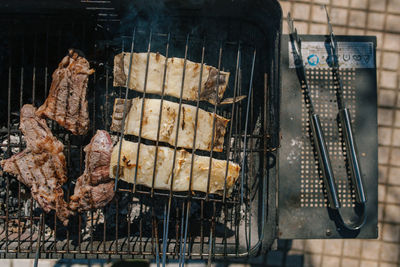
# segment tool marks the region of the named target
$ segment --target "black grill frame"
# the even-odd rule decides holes
[[[216,237],[218,222],[217,210],[228,213],[228,208],[240,215],[240,208],[241,197],[229,199],[205,196],[154,191],[141,188],[137,189],[133,196],[139,200],[141,209],[148,198],[156,197],[174,202],[175,229],[183,229],[184,215],[191,203],[197,202],[201,211],[200,227],[201,231],[199,247],[206,250],[193,251],[193,246],[184,254],[190,258],[208,258],[235,257],[257,254],[269,249],[275,237],[276,219],[276,149],[279,143],[279,107],[280,89],[279,59],[281,24],[281,12],[279,4],[274,1],[237,1],[236,5],[228,1],[203,1],[215,5],[215,10],[206,18],[202,5],[186,6],[178,1],[164,1],[172,5],[163,15],[184,21],[189,28],[202,20],[206,20],[241,26],[252,25],[265,35],[251,37],[242,43],[242,47],[250,47],[253,41],[257,43],[253,48],[257,48],[257,58],[268,59],[267,63],[255,67],[258,75],[254,88],[256,97],[262,96],[262,99],[251,99],[252,107],[249,115],[250,129],[254,128],[257,110],[264,126],[260,134],[248,134],[249,144],[259,139],[259,146],[255,148],[250,144],[251,154],[256,153],[260,155],[262,173],[252,181],[260,183],[256,189],[249,189],[256,198],[249,204],[254,213],[245,212],[246,219],[238,217],[231,223],[238,231],[241,224],[251,230],[254,226],[256,235],[261,238],[258,243],[253,239],[248,247],[237,235],[231,245],[226,238]],[[108,5],[107,1],[82,1],[82,12],[75,12],[72,17],[69,9],[43,14],[23,14],[20,9],[13,16],[3,15],[2,19],[10,24],[9,33],[3,33],[10,38],[20,36],[24,41],[19,49],[14,45],[18,42],[18,38],[8,44],[5,54],[9,62],[7,85],[7,127],[3,132],[8,138],[7,152],[1,158],[9,158],[11,150],[10,137],[14,133],[20,138],[21,134],[17,128],[17,117],[11,114],[17,110],[14,102],[20,107],[26,103],[41,103],[48,92],[52,72],[70,44],[64,44],[62,40],[74,40],[83,51],[95,51],[88,54],[88,59],[96,69],[96,73],[90,78],[88,93],[91,123],[91,133],[83,137],[75,137],[66,132],[54,123],[50,123],[53,133],[65,143],[70,181],[66,187],[68,197],[73,187],[72,182],[83,172],[84,144],[87,144],[97,128],[109,129],[110,120],[108,116],[112,110],[113,96],[123,96],[124,88],[112,88],[112,57],[125,46],[133,27],[127,27],[115,37],[112,32],[118,27],[119,20],[113,15],[102,16],[100,11],[109,10],[111,14],[119,9],[90,8],[85,11],[85,6],[92,4]],[[6,213],[0,218],[6,226],[15,218],[18,222],[17,236],[9,234],[9,227],[4,227],[5,240],[0,246],[0,252],[6,257],[33,257],[36,249],[40,248],[40,256],[52,258],[65,257],[146,257],[153,258],[157,255],[161,256],[159,229],[162,229],[162,222],[157,218],[159,211],[152,206],[151,240],[144,241],[143,218],[139,222],[139,230],[136,241],[127,242],[127,250],[121,250],[121,228],[115,227],[115,237],[110,241],[104,242],[111,237],[107,234],[107,219],[103,224],[103,241],[97,244],[93,232],[90,233],[89,243],[85,244],[82,231],[85,219],[82,215],[77,216],[71,229],[67,228],[64,234],[66,241],[58,241],[56,235],[45,236],[44,232],[52,226],[55,233],[60,230],[54,214],[43,214],[40,210],[33,212],[32,203],[29,216],[23,216],[18,212],[17,216],[11,216],[9,210],[9,196],[15,192],[10,183],[16,179],[4,173],[6,188]],[[169,244],[167,255],[173,258],[180,258],[182,243],[182,232],[175,230],[175,239],[168,235],[168,241],[175,241],[174,245]],[[161,31],[163,17],[153,24],[141,26],[143,36],[147,36],[151,29],[154,35],[165,39],[166,33]],[[126,202],[126,195],[130,189],[119,188],[119,195],[106,211],[119,214],[118,208]],[[26,248],[21,233],[21,223],[23,219],[30,221],[31,234]],[[143,17],[147,17],[152,3],[141,7],[143,12],[138,12],[133,21],[143,22]],[[17,204],[19,211],[22,204],[21,190],[24,186],[18,182]],[[19,90],[18,100],[12,97],[13,89],[19,80]],[[201,43],[206,38],[198,38],[200,33],[191,33],[193,39]],[[40,64],[39,46],[45,54],[44,65]],[[177,33],[174,37],[178,43],[187,36]],[[245,100],[238,104],[238,111],[245,110]],[[224,45],[238,46],[234,41],[225,40]],[[114,225],[120,224],[121,216],[114,216]],[[54,49],[52,41],[58,35],[58,47]],[[212,209],[211,217],[203,216],[207,209]],[[131,236],[130,219],[125,234]],[[242,140],[245,136],[232,134],[232,137]],[[209,227],[208,240],[202,231]],[[21,149],[25,145],[19,141],[15,146]],[[246,17],[247,11],[255,16],[251,19]],[[32,30],[40,25],[47,25],[37,31]],[[33,51],[26,52],[31,49],[26,43],[33,43]],[[27,88],[27,74],[32,86]],[[239,154],[242,148],[239,140],[237,149]],[[206,37],[216,43],[218,38]],[[79,155],[79,162],[74,162],[73,158]],[[129,91],[129,99],[136,93]],[[230,9],[220,11],[221,6]],[[15,76],[18,72],[26,77]],[[15,60],[17,54],[21,61]],[[54,22],[62,22],[61,26]],[[43,88],[42,92],[38,92],[39,88]],[[89,212],[93,216],[97,212]]]

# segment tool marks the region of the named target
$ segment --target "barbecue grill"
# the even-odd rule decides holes
[[[241,173],[231,195],[219,195],[195,192],[173,192],[169,190],[157,190],[118,181],[116,197],[105,208],[79,214],[70,219],[69,227],[64,227],[57,219],[54,213],[44,213],[30,195],[29,190],[14,178],[5,173],[1,174],[0,203],[0,251],[5,257],[92,258],[151,258],[160,263],[170,259],[206,259],[210,262],[214,259],[257,255],[271,249],[278,235],[278,212],[284,214],[277,206],[278,168],[282,156],[278,157],[281,135],[280,123],[281,115],[280,106],[281,90],[280,68],[282,11],[276,0],[229,1],[196,0],[188,1],[173,0],[153,1],[105,1],[89,0],[56,2],[43,0],[39,1],[25,1],[23,5],[12,1],[0,5],[0,20],[5,27],[0,28],[0,69],[1,99],[4,109],[0,111],[0,135],[2,158],[7,158],[25,148],[25,141],[19,130],[19,111],[23,104],[30,103],[40,107],[49,92],[52,73],[70,46],[82,50],[96,73],[89,78],[88,96],[91,124],[89,133],[84,136],[74,136],[53,122],[48,121],[54,135],[64,143],[69,181],[63,186],[67,200],[72,193],[75,182],[84,169],[84,148],[98,128],[110,131],[112,109],[115,98],[151,97],[189,104],[230,119],[225,138],[223,152],[188,151],[189,152],[237,163],[241,165]],[[158,52],[168,57],[177,57],[214,66],[223,71],[228,71],[232,74],[224,97],[233,99],[233,103],[219,106],[205,103],[135,92],[122,87],[113,87],[113,58],[117,53],[130,52]],[[289,211],[298,199],[288,198],[290,205],[285,205],[284,193],[279,203]],[[124,136],[128,140],[158,145],[140,137]],[[367,191],[373,204],[376,189]],[[121,138],[121,133],[113,131],[114,142]],[[283,188],[294,181],[288,179],[286,186],[281,178],[279,186]],[[370,220],[370,227],[376,226],[376,220]],[[234,99],[244,95],[245,99],[238,101]],[[347,235],[333,237],[355,237]],[[281,227],[279,233],[286,233]],[[292,223],[285,228],[293,228]]]
[[[5,107],[2,125],[3,159],[22,150],[25,144],[18,127],[20,107],[26,103],[42,104],[49,91],[52,73],[70,46],[81,49],[97,72],[89,80],[88,98],[90,107],[91,130],[87,136],[73,136],[55,123],[49,122],[53,132],[65,145],[69,181],[64,187],[67,199],[73,191],[74,183],[83,170],[84,148],[97,128],[110,130],[112,108],[115,98],[120,97],[130,99],[144,94],[112,86],[113,56],[123,51],[158,52],[169,57],[179,57],[217,67],[221,70],[232,72],[225,97],[235,98],[244,95],[248,98],[239,102],[218,107],[200,102],[191,104],[230,119],[223,152],[195,152],[200,154],[243,164],[241,177],[231,196],[218,196],[213,194],[163,191],[132,185],[119,181],[115,198],[105,209],[80,214],[72,218],[69,227],[63,227],[53,213],[43,214],[23,184],[5,173],[2,176],[3,207],[1,217],[1,250],[8,257],[33,257],[37,251],[41,257],[150,257],[160,262],[170,258],[198,258],[209,259],[253,255],[269,249],[275,237],[276,213],[275,197],[276,177],[276,148],[278,143],[279,71],[279,51],[281,12],[279,4],[274,1],[248,3],[243,1],[104,1],[60,2],[56,7],[46,1],[35,3],[29,1],[22,7],[11,2],[3,11],[2,20],[7,26],[2,28],[2,97]],[[129,140],[147,142],[131,136],[124,136]],[[117,140],[121,133],[113,133]]]

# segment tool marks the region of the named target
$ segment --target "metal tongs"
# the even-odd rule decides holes
[[[297,74],[308,110],[311,130],[316,151],[324,182],[327,192],[329,206],[337,223],[346,229],[351,231],[358,230],[364,225],[366,220],[365,209],[366,198],[362,181],[359,163],[357,156],[356,148],[353,137],[349,110],[344,105],[342,97],[342,84],[339,73],[339,68],[337,52],[337,44],[333,34],[332,27],[327,13],[330,32],[330,43],[333,73],[335,76],[336,93],[339,112],[338,116],[345,142],[348,162],[350,169],[352,183],[355,189],[356,201],[355,212],[358,218],[351,218],[350,221],[345,221],[340,210],[340,202],[333,172],[319,116],[315,112],[308,85],[301,50],[301,41],[293,24],[293,20],[288,12],[287,20],[289,27],[292,51]]]

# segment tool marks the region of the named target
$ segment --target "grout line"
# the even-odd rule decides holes
[[[384,200],[382,215],[381,221],[379,222],[379,217],[378,220],[378,226],[381,222],[381,230],[380,232],[378,228],[378,235],[379,235],[379,231],[382,235],[384,229],[384,225],[386,225],[382,222],[385,220],[386,214],[386,208],[388,193],[388,187],[386,184],[384,188],[385,193]],[[382,242],[379,242],[379,250],[378,259],[380,263],[383,260],[382,257]],[[389,147],[389,149],[388,154],[389,152],[388,159],[389,163],[393,162],[391,161],[392,155],[392,147]],[[387,13],[385,13],[384,18],[384,22],[383,29],[386,30],[387,26]],[[383,53],[380,53],[380,60],[379,69],[381,69],[383,64]],[[394,126],[395,122],[395,112],[393,112],[392,117],[392,127]],[[385,11],[389,10],[388,9],[388,0],[385,0]],[[393,133],[390,138],[391,138],[391,140],[390,144],[393,144]],[[385,40],[385,35],[386,33],[384,31],[382,39]],[[379,71],[380,78],[381,78],[381,72]],[[398,69],[399,67],[399,62],[397,67]],[[397,77],[396,81],[398,85]],[[378,236],[378,240],[380,238],[382,238]],[[396,102],[397,104],[397,100],[396,98]],[[379,205],[379,200],[378,203]]]
[[[346,21],[345,25],[347,25],[347,27],[345,29],[345,34],[348,35],[349,29],[348,25],[349,27],[350,16],[350,12],[353,10],[355,10],[350,8],[346,11],[348,11],[346,17]],[[352,0],[349,0],[348,6],[350,7],[352,2]]]
[[[372,0],[367,0],[366,16],[364,26],[365,24],[364,31],[364,35],[366,35],[368,31],[368,23],[371,11],[370,9],[371,1]]]
[[[362,258],[358,256],[352,256],[348,255],[350,256],[344,256],[344,258],[346,258],[356,260],[360,262],[363,260],[366,261],[372,261],[378,263],[378,264],[381,263],[396,264],[398,262],[382,259],[384,260],[378,260],[372,259]],[[316,256],[320,255],[320,253],[309,251],[310,252],[306,252],[306,254],[314,255]],[[324,253],[325,254],[330,257],[340,257],[334,254]],[[293,248],[292,252],[297,252],[302,253],[302,250],[294,249]],[[378,242],[385,243],[389,243],[391,242],[379,241]],[[358,240],[362,241],[359,239],[358,239]],[[342,266],[345,267],[347,266]],[[398,244],[397,242],[396,244]]]
[[[351,7],[350,5],[346,6],[337,5],[331,4],[332,9],[333,8],[337,8],[355,11],[367,11],[367,8]],[[400,12],[392,12],[388,10],[378,10],[370,9],[370,12],[374,13],[392,15],[396,16],[400,16]],[[280,0],[280,2],[285,2],[298,3],[305,4],[310,3],[310,0]],[[321,4],[317,3],[315,3],[321,5],[322,3]],[[386,0],[381,0],[384,1]]]
[[[333,27],[338,28],[342,28],[358,30],[365,30],[365,27],[357,26],[351,26],[344,24],[331,23]],[[400,34],[400,31],[396,31],[388,30],[386,31],[382,29],[367,28],[367,33],[370,32],[387,33],[395,35]],[[295,22],[302,22],[311,23],[317,25],[325,25],[326,23],[318,21],[311,20],[299,19],[294,18]],[[287,18],[286,17],[286,14],[284,14],[283,19]],[[392,51],[398,52],[399,51],[393,50],[389,50]],[[322,6],[320,5],[318,4],[318,6]],[[338,34],[339,36],[342,34]],[[365,9],[364,12],[366,12]],[[349,11],[348,14],[350,13]]]
[[[313,10],[314,4],[315,6],[314,0],[311,0],[310,7],[309,18],[309,22],[307,24],[307,32],[308,34],[312,34],[311,32],[311,28],[312,22],[311,24],[313,14]]]
[[[339,266],[341,267],[345,267],[347,266],[343,266],[344,250],[344,239],[342,239],[341,242],[341,248],[340,257],[340,261]]]

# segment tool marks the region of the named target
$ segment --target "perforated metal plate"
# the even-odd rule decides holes
[[[343,96],[346,107],[349,108],[352,116],[353,132],[355,136],[367,198],[367,223],[359,232],[347,232],[339,231],[329,214],[326,192],[310,138],[308,113],[297,77],[295,68],[289,68],[288,36],[283,36],[281,61],[282,71],[282,87],[280,124],[282,137],[279,157],[279,238],[285,239],[304,238],[373,238],[377,237],[377,123],[376,86],[376,68],[361,68],[357,66],[353,68],[341,68],[340,72],[343,84]],[[328,66],[305,60],[310,63],[305,70],[316,112],[320,117],[329,154],[334,172],[340,200],[344,216],[351,217],[355,201],[355,197],[346,167],[345,148],[337,121],[338,111],[332,73]],[[374,44],[372,54],[375,59],[376,37],[363,37],[337,36],[339,42],[366,42]],[[301,36],[302,42],[322,42],[326,41],[326,36]],[[320,61],[327,61],[320,51],[318,55]]]

